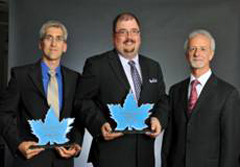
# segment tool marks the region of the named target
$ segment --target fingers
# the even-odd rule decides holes
[[[112,132],[114,133],[109,133],[104,136],[104,139],[107,140],[112,140],[121,136],[123,136],[123,133],[119,132]]]
[[[119,132],[112,132],[112,129],[109,123],[105,123],[101,128],[102,134],[105,140],[112,140],[121,136],[123,136],[123,133]]]
[[[80,152],[81,148],[78,144],[74,144],[68,149],[67,149],[64,147],[55,147],[55,148],[61,157],[66,158],[70,158],[74,156],[75,156]]]
[[[76,152],[72,154],[74,155],[72,156],[74,156],[78,155],[82,148],[81,149],[80,145],[76,144],[74,144],[67,150],[73,150]]]
[[[102,127],[101,129],[103,137],[104,136],[108,135],[107,134],[112,132],[112,129],[109,123],[105,123]]]
[[[68,151],[66,148],[62,147],[55,147],[55,148],[61,157],[66,158],[70,158],[71,157],[73,153],[72,152],[74,151]]]
[[[37,145],[37,143],[32,141],[25,141],[21,143],[20,144],[18,147],[19,151],[27,158],[25,159],[30,159],[35,156],[37,155],[44,150],[46,149],[42,148],[38,148],[30,149],[31,146],[33,146]],[[66,158],[70,158],[70,157],[78,155],[81,149],[81,148],[78,144],[74,144],[68,149],[67,149],[63,147],[56,147],[57,152],[59,153],[61,157]]]
[[[154,117],[152,117],[151,120],[150,125],[151,123],[151,132],[146,132],[146,135],[151,136],[149,137],[155,138],[159,135],[161,131],[161,127],[160,123],[158,119]]]
[[[27,158],[25,159],[30,159],[35,156],[37,155],[44,150],[44,148],[40,148],[30,149],[31,146],[37,145],[37,143],[32,141],[25,141],[21,143],[20,144],[18,147],[19,151]]]

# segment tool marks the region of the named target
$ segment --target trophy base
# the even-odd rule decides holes
[[[144,134],[149,133],[147,134],[155,133],[149,129],[145,129],[143,130],[124,130],[122,131],[118,130],[114,130],[113,133],[115,132],[117,132],[115,133],[120,132],[124,134]]]
[[[72,145],[70,144],[51,144],[53,145],[48,144],[46,145],[34,145],[30,146],[29,150],[30,149],[34,149],[41,148],[47,149],[51,149],[55,147],[63,147],[68,148]]]

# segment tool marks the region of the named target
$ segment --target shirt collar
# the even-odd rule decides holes
[[[48,67],[44,61],[41,61],[41,65],[43,73],[43,75],[48,75],[48,72],[50,68]],[[59,65],[55,70],[57,76],[59,76],[61,72],[61,69]]]
[[[124,66],[129,65],[128,62],[131,60],[127,59],[120,54],[118,54],[118,55],[120,59],[120,60]],[[134,64],[139,64],[139,55],[138,54],[130,61],[134,61],[136,63]]]
[[[212,73],[211,69],[209,69],[209,70],[198,78],[197,78],[191,74],[190,77],[190,84],[193,80],[197,79],[200,83],[201,86],[204,86],[205,85],[207,81],[210,77]]]

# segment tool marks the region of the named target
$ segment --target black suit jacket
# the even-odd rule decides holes
[[[37,139],[31,132],[30,127],[27,121],[28,120],[44,119],[47,112],[49,108],[46,97],[44,91],[42,79],[41,68],[40,61],[35,64],[28,65],[20,67],[13,68],[11,71],[11,78],[7,89],[4,93],[4,99],[0,103],[1,127],[1,132],[14,156],[15,156],[14,165],[20,167],[28,167],[32,166],[37,167],[54,167],[73,166],[73,159],[65,159],[60,157],[54,149],[46,150],[29,160],[26,160],[22,155],[17,149],[18,146],[21,142],[30,140],[37,141]],[[60,119],[68,117],[75,117],[73,110],[75,91],[80,78],[80,74],[67,68],[62,65],[61,69],[63,81],[63,104],[62,108],[60,112]],[[81,145],[82,140],[83,136],[83,127],[80,125],[78,120],[75,120],[75,123],[74,127],[68,135],[71,141],[71,142],[75,142]],[[12,117],[17,118],[13,121]]]
[[[119,103],[123,103],[130,90],[130,86],[127,79],[119,58],[116,51],[114,50],[87,59],[84,68],[83,76],[80,84],[82,89],[80,89],[78,95],[81,102],[81,113],[86,117],[82,117],[85,124],[88,129],[93,136],[93,141],[90,153],[89,160],[101,167],[147,167],[154,167],[154,140],[145,135],[125,135],[122,137],[109,141],[104,141],[100,134],[100,128],[107,120],[115,129],[116,123],[109,117],[109,111],[106,104]],[[155,106],[152,111],[152,115],[159,119],[163,128],[165,128],[167,124],[167,110],[168,108],[164,82],[161,69],[158,63],[141,55],[139,57],[139,61],[141,69],[143,82],[140,97],[139,104],[148,103],[155,103]],[[155,79],[156,82],[152,83],[148,80]]]
[[[188,118],[187,113],[187,96],[188,92],[189,78],[175,85],[170,88],[170,102],[171,108],[169,125],[166,130],[164,135],[162,153],[162,161],[163,167],[238,167],[239,146],[240,140],[239,136],[240,118],[240,103],[238,91],[234,87],[218,78],[213,74],[212,74],[203,89],[193,110],[192,115]]]

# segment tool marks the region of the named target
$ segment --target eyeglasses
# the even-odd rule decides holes
[[[140,34],[140,30],[136,29],[133,29],[129,31],[125,29],[121,29],[115,32],[115,33],[121,36],[125,36],[130,35],[136,36]]]
[[[65,41],[64,38],[65,37],[59,36],[55,38],[53,36],[49,35],[48,35],[43,38],[43,39],[49,42],[54,42],[54,41],[58,43]]]

